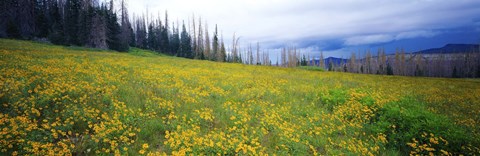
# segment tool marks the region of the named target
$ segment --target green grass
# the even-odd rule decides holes
[[[131,47],[128,53],[132,55],[145,57],[162,56],[167,56],[164,54],[155,52],[147,50]]]
[[[325,71],[325,69],[320,67],[314,66],[300,66],[296,68],[312,71]]]

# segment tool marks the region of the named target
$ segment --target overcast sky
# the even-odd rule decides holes
[[[397,48],[403,48],[412,51],[435,47],[440,47],[448,43],[480,43],[480,0],[128,0],[130,15],[139,15],[148,11],[154,15],[161,14],[162,20],[166,9],[168,11],[170,20],[188,20],[194,13],[196,18],[201,17],[208,22],[211,34],[215,24],[219,27],[227,43],[231,43],[233,32],[241,37],[240,42],[244,44],[260,42],[263,49],[269,49],[274,52],[279,48],[286,46],[295,46],[304,51],[308,51],[315,55],[322,51],[328,56],[347,57],[354,51],[364,51],[370,49],[375,50],[380,47],[384,47],[389,51],[393,51]]]

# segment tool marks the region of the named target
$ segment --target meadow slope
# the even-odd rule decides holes
[[[162,56],[138,49],[125,53],[56,46],[30,42],[0,39],[0,155],[14,155],[18,154],[49,155],[164,155],[206,154],[235,155],[288,155],[396,155],[419,154],[452,155],[464,154],[469,155],[480,155],[480,79],[417,78],[394,76],[385,76],[315,71],[192,60],[168,56]]]

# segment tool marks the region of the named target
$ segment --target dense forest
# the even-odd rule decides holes
[[[124,52],[128,51],[130,47],[136,47],[155,51],[181,57],[201,59],[206,59],[216,61],[227,61],[226,50],[223,40],[219,35],[217,25],[211,41],[209,37],[207,24],[202,26],[203,21],[199,18],[197,22],[198,26],[195,25],[195,17],[192,18],[193,24],[187,29],[184,22],[180,25],[179,21],[170,23],[167,12],[165,12],[164,20],[151,18],[148,14],[131,18],[128,13],[125,2],[122,0],[117,6],[112,0],[107,3],[102,3],[95,0],[5,0],[0,2],[2,8],[0,26],[0,37],[5,38],[46,41],[55,44],[73,46],[83,46],[102,49],[109,49]]]
[[[196,18],[194,14],[188,21],[169,21],[168,14],[165,10],[162,20],[159,15],[155,17],[148,12],[140,16],[129,16],[124,0],[115,3],[111,0],[105,3],[94,0],[1,0],[0,5],[1,9],[0,16],[0,37],[48,42],[55,44],[71,46],[81,46],[127,52],[130,47],[134,47],[151,50],[174,56],[222,62],[231,62],[255,65],[271,65],[285,67],[310,66],[316,66],[323,70],[371,74],[441,77],[480,77],[480,58],[478,49],[451,54],[439,53],[407,53],[403,50],[398,50],[393,54],[386,54],[385,49],[379,49],[376,56],[369,51],[358,57],[358,53],[352,53],[349,59],[339,59],[340,61],[325,59],[323,53],[318,56],[312,56],[309,52],[297,50],[295,47],[283,48],[276,56],[276,62],[271,63],[275,58],[270,58],[269,51],[260,49],[260,43],[252,44],[242,48],[238,38],[234,33],[230,46],[225,45],[223,35],[219,33],[217,25],[215,25],[214,32],[210,35],[208,23],[200,17]]]

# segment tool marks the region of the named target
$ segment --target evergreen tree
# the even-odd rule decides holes
[[[152,50],[156,50],[158,46],[157,45],[157,34],[154,27],[153,23],[150,23],[148,27],[148,31],[147,38],[148,44],[147,44],[148,49]]]
[[[189,35],[186,30],[185,24],[183,24],[183,26],[181,36],[180,48],[180,52],[179,52],[181,57],[192,58],[193,58],[194,55],[192,50],[191,39]]]
[[[35,7],[35,13],[36,17],[35,18],[36,32],[36,36],[42,38],[44,38],[48,36],[49,28],[50,26],[47,18],[48,14],[46,0],[38,0],[34,2],[36,3]]]
[[[18,4],[17,0],[4,0],[0,1],[0,29],[0,37],[16,38],[20,38],[20,31],[18,27],[18,23],[16,22],[16,18],[17,14]]]
[[[129,43],[130,47],[135,47],[136,45],[136,39],[133,28],[132,27],[131,25],[129,28],[130,34],[130,38]]]
[[[220,46],[219,48],[218,30],[217,25],[215,25],[215,30],[212,43],[212,60],[219,60],[222,58],[217,58],[218,56]]]
[[[220,49],[219,56],[217,60],[218,61],[223,62],[227,61],[226,54],[226,48],[223,40],[223,36],[222,39]]]
[[[108,48],[113,50],[120,51],[128,51],[128,49],[123,49],[125,48],[121,45],[122,43],[120,37],[121,33],[121,29],[119,24],[117,21],[117,17],[116,13],[113,12],[113,1],[111,1],[110,4],[110,9],[108,10],[106,10],[107,32],[107,42]]]
[[[131,36],[132,36],[131,24],[128,18],[128,12],[124,0],[122,0],[121,3],[121,20],[120,18],[121,24],[121,31],[119,35],[120,35],[120,42],[119,49],[121,49],[121,51],[128,51],[129,47],[129,45],[133,42],[130,40],[132,40]]]
[[[11,38],[26,39],[31,39],[34,37],[36,28],[35,23],[36,19],[35,18],[35,5],[36,5],[35,1],[29,0],[1,0],[0,5],[2,7],[0,10],[0,15],[3,16],[0,21],[5,29],[6,36]]]
[[[180,47],[180,39],[178,27],[179,27],[177,22],[177,26],[176,28],[174,24],[172,24],[172,38],[170,44],[171,51],[172,55],[177,56],[178,56],[178,52]]]
[[[476,74],[475,78],[479,78],[480,76],[480,64],[476,66],[478,67],[476,68],[477,70],[476,69]],[[476,63],[480,63],[480,62],[478,62]]]
[[[302,58],[300,65],[303,66],[307,66],[307,61],[305,55],[303,55]]]
[[[136,46],[140,48],[146,49],[148,44],[147,39],[147,35],[145,23],[144,17],[141,17],[143,18],[137,20],[136,23],[136,31],[135,35],[136,39],[135,38],[136,44]]]
[[[457,67],[455,65],[452,72],[452,76],[450,77],[455,78],[459,78],[459,75],[457,71]]]
[[[387,72],[387,75],[393,75],[394,73],[391,65],[389,64],[391,63],[387,63],[387,70],[386,68]]]
[[[50,15],[52,20],[52,26],[49,30],[49,32],[48,39],[54,44],[66,44],[65,39],[64,27],[63,22],[57,2],[53,2],[51,9]]]
[[[327,62],[329,62],[328,65],[328,71],[333,71],[334,69],[334,65],[332,61],[332,59],[331,59]]]
[[[92,25],[92,20],[91,20],[94,14],[94,11],[90,4],[88,2],[84,1],[83,3],[85,3],[83,8],[80,8],[80,10],[79,19],[77,24],[78,28],[78,30],[76,33],[77,42],[76,45],[82,46],[87,44],[88,40],[90,40],[91,31]],[[99,33],[97,32],[92,32],[95,33]]]
[[[162,27],[160,37],[159,35],[160,41],[160,50],[164,53],[172,54],[170,50],[170,43],[169,34],[168,18],[168,14],[166,10],[165,15],[165,25]]]
[[[78,45],[82,44],[79,42],[77,34],[79,30],[79,22],[78,24],[80,13],[81,1],[77,0],[66,0],[65,7],[65,33],[66,39],[68,44]]]
[[[153,27],[153,34],[156,39],[153,40],[153,42],[152,49],[157,51],[158,52],[167,53],[164,49],[162,42],[163,41],[162,32],[164,28],[163,29],[163,25],[161,21],[162,20],[159,20],[157,21],[158,25],[154,26]]]

